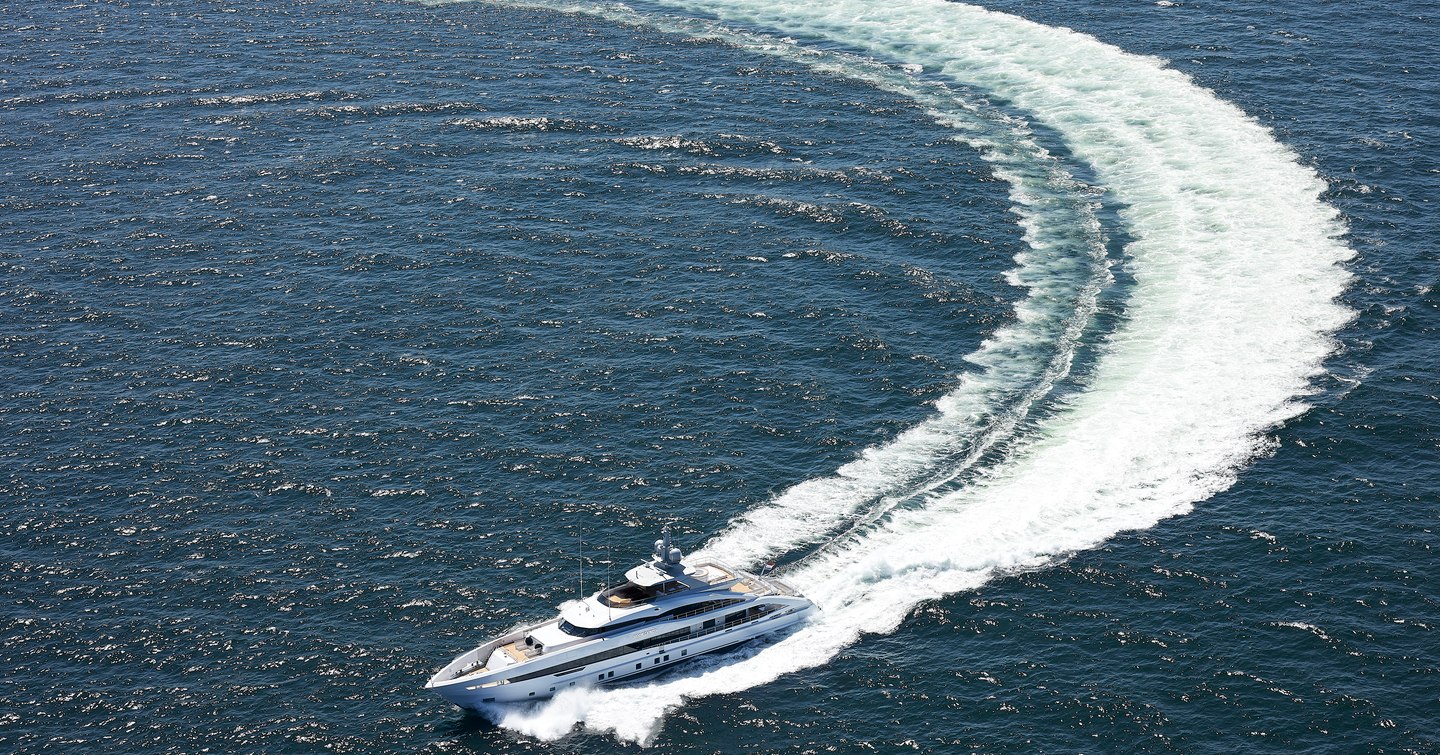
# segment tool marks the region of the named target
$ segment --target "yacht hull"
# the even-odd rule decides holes
[[[426,686],[457,706],[475,711],[487,705],[544,700],[569,689],[610,686],[651,675],[704,655],[726,650],[750,640],[790,629],[808,619],[818,609],[802,598],[779,610],[751,621],[708,629],[699,623],[692,627],[690,636],[618,655],[597,643],[591,655],[612,654],[609,658],[549,673],[528,670],[530,663],[514,666],[500,672],[465,673],[467,669],[481,663],[505,643],[528,633],[530,628],[519,630],[459,656],[433,677]],[[674,627],[664,627],[673,635]]]

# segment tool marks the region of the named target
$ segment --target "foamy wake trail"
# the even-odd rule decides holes
[[[783,641],[692,675],[637,688],[578,692],[533,709],[498,713],[502,724],[546,739],[564,735],[577,723],[643,744],[654,738],[665,712],[689,698],[740,691],[825,662],[864,634],[893,632],[919,602],[982,585],[994,572],[1041,564],[1073,550],[1091,547],[1124,530],[1148,527],[1231,485],[1240,468],[1269,447],[1264,432],[1305,409],[1302,399],[1334,345],[1331,335],[1353,315],[1336,301],[1350,279],[1339,264],[1351,256],[1334,211],[1318,200],[1324,184],[1256,122],[1156,59],[1131,55],[1083,35],[964,5],[928,0],[661,0],[658,4],[807,39],[828,40],[887,62],[917,64],[958,84],[986,91],[1056,132],[1117,200],[1130,237],[1126,264],[1134,279],[1123,324],[1108,337],[1085,391],[1069,399],[1063,410],[1027,429],[1002,463],[958,489],[931,485],[933,457],[946,454],[946,402],[936,418],[825,480],[810,482],[749,513],[707,547],[745,561],[785,550],[846,519],[876,496],[925,494],[924,506],[897,507],[827,546],[786,577],[825,609],[821,618]],[[1031,389],[1068,366],[1063,345],[1052,348],[1045,366],[1025,373]],[[1059,343],[1074,335],[1072,315],[1058,331],[1017,329],[1015,339],[1048,332]],[[1070,285],[1070,312],[1084,319],[1086,287]],[[759,531],[787,523],[802,530],[760,539]],[[983,367],[970,381],[1005,375]],[[1022,222],[1043,222],[1043,215],[1022,213]],[[1046,269],[1021,259],[1020,271]],[[958,433],[975,429],[957,421]]]
[[[964,475],[988,452],[1011,437],[1037,402],[1068,376],[1084,332],[1097,311],[1100,291],[1112,280],[1106,255],[1107,238],[1096,215],[1098,191],[1078,180],[1068,168],[1035,140],[1026,122],[959,96],[952,88],[915,77],[896,66],[864,56],[808,48],[703,19],[640,14],[624,5],[587,6],[556,0],[509,0],[507,4],[545,7],[651,26],[664,31],[711,38],[757,53],[785,58],[824,73],[855,79],[911,99],[928,108],[935,120],[956,130],[958,139],[977,149],[998,177],[1006,181],[1025,245],[1007,279],[1026,293],[1014,306],[1014,323],[997,329],[966,360],[972,367],[936,405],[935,415],[884,444],[868,449],[833,475],[800,482],[763,506],[741,516],[695,556],[715,556],[739,564],[754,564],[776,554],[821,543],[841,528],[861,529],[894,508]]]

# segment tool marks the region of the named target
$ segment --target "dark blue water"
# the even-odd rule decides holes
[[[1027,290],[1008,277],[1027,241],[1003,170],[914,97],[735,43],[602,17],[478,4],[287,2],[239,5],[164,0],[148,4],[12,5],[0,22],[0,554],[0,749],[18,752],[608,751],[637,745],[593,728],[548,742],[452,708],[420,687],[447,659],[520,622],[543,618],[581,589],[632,560],[671,517],[687,547],[924,422],[979,369],[973,356],[1016,319]],[[1077,551],[1033,544],[1047,558],[915,606],[893,632],[868,632],[827,662],[739,692],[701,697],[667,714],[651,742],[676,751],[1427,752],[1440,750],[1440,519],[1440,395],[1435,197],[1440,186],[1440,34],[1433,16],[1382,3],[1116,4],[1069,1],[984,5],[1162,59],[1254,117],[1326,181],[1355,253],[1342,302],[1353,311],[1301,412],[1262,433],[1268,447],[1187,513]],[[1123,333],[1146,276],[1127,265],[1124,210],[1096,200],[1097,231],[1073,241],[1110,262],[1065,374],[996,382],[998,416],[1038,384],[1046,389],[973,469],[953,460],[891,481],[907,512],[943,471],[956,489],[994,470],[1097,387],[1107,334]],[[1056,193],[1057,204],[1106,186],[1039,120],[1034,137],[1087,185]],[[988,120],[1025,114],[982,91],[965,94]],[[1041,218],[1053,234],[1072,230],[1064,206]],[[823,537],[787,556],[826,552]]]

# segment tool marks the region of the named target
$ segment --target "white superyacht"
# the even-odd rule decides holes
[[[458,707],[474,709],[483,704],[542,700],[567,689],[619,683],[801,623],[817,610],[813,603],[774,576],[755,575],[709,559],[685,564],[679,547],[672,547],[668,525],[656,542],[652,559],[627,571],[626,582],[562,606],[560,617],[510,632],[455,658],[425,684]]]

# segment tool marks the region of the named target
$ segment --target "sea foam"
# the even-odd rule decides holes
[[[970,359],[978,366],[937,407],[937,415],[828,476],[805,482],[742,516],[705,547],[707,553],[748,563],[812,543],[848,522],[853,525],[786,576],[825,610],[811,625],[745,659],[725,659],[693,674],[643,687],[581,692],[531,709],[496,712],[500,724],[543,738],[561,736],[578,724],[643,744],[655,737],[665,712],[689,698],[740,691],[827,661],[863,634],[894,632],[917,603],[981,585],[998,571],[1037,566],[1127,530],[1149,527],[1230,486],[1243,465],[1272,447],[1265,432],[1306,409],[1303,399],[1334,345],[1331,335],[1353,315],[1336,301],[1350,278],[1340,265],[1351,256],[1335,211],[1318,200],[1325,184],[1255,121],[1155,58],[1132,55],[1082,34],[967,5],[931,0],[899,0],[878,5],[857,0],[661,0],[658,5],[786,35],[801,44],[750,48],[774,54],[821,39],[883,62],[934,73],[960,87],[979,90],[1054,131],[1115,199],[1128,236],[1125,265],[1133,279],[1122,324],[1107,337],[1084,391],[1068,398],[1064,409],[1014,434],[1028,406],[1066,373],[1104,274],[1092,229],[1085,244],[1046,246],[1070,224],[1090,222],[1072,207],[1066,221],[1047,213],[1033,176],[1052,169],[1041,151],[1018,149],[1024,139],[989,139],[966,107],[926,101],[938,118],[983,151],[1007,181],[1031,250],[1016,262],[1015,281],[1028,287],[1014,325],[998,331]],[[1013,447],[1002,462],[961,486],[942,485],[994,436],[1010,437]],[[871,78],[875,69],[817,55],[811,65],[842,75]],[[612,7],[597,11],[658,25],[671,22]],[[976,423],[999,404],[1015,421]],[[1063,306],[1053,307],[1045,287],[1058,290]]]

